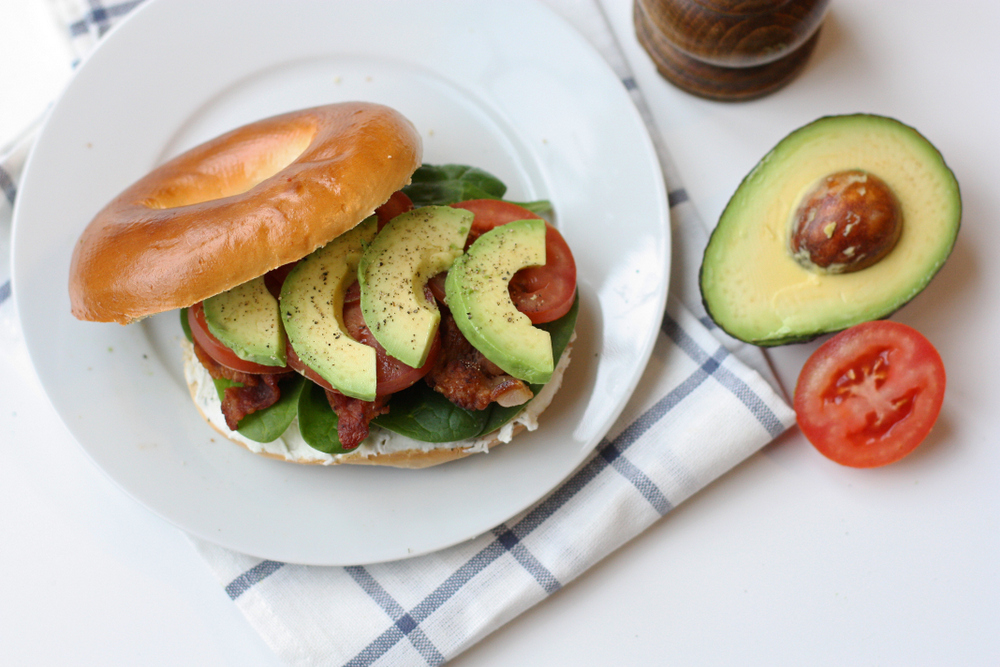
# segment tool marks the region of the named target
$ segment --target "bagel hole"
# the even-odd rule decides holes
[[[154,195],[143,202],[149,208],[166,209],[192,205],[244,194],[260,183],[280,173],[296,161],[310,145],[317,129],[311,125],[298,127],[284,128],[284,131],[243,137],[233,141],[223,150],[202,160],[199,164],[191,165],[191,171],[176,179],[164,184]]]

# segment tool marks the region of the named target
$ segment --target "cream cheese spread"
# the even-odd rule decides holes
[[[514,419],[492,434],[474,439],[458,442],[432,443],[418,441],[374,426],[369,436],[354,451],[344,454],[330,454],[314,449],[303,440],[295,420],[278,440],[267,443],[253,441],[236,432],[229,430],[221,411],[221,403],[211,377],[195,356],[191,343],[183,339],[184,372],[192,397],[199,409],[212,426],[229,438],[241,443],[254,453],[278,456],[294,462],[321,463],[327,465],[344,462],[345,458],[366,458],[374,455],[408,451],[428,451],[460,448],[469,453],[487,453],[491,442],[498,440],[504,443],[512,441],[516,424],[522,424],[529,432],[538,429],[538,416],[548,407],[561,384],[570,356],[571,346],[567,346],[554,371],[551,379]]]

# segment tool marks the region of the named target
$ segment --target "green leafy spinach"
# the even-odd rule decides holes
[[[325,390],[320,386],[310,381],[309,387],[301,392],[298,404],[298,426],[303,439],[313,448],[329,454],[339,454],[351,451],[343,447],[338,435],[338,419],[336,413],[332,410],[326,397]]]
[[[373,423],[383,428],[419,441],[430,442],[452,442],[474,437],[481,433],[490,411],[469,411],[455,405],[442,395],[429,387],[423,382],[418,382],[408,389],[393,395],[390,412],[374,419]]]
[[[506,185],[493,175],[479,168],[462,165],[449,164],[445,165],[421,165],[412,176],[411,183],[403,188],[403,192],[412,200],[415,206],[446,205],[472,199],[502,199],[507,189]],[[545,199],[532,202],[518,202],[519,205],[539,215],[551,212],[552,204]]]
[[[265,443],[274,441],[281,436],[296,417],[300,394],[307,382],[305,378],[296,374],[279,382],[280,398],[276,403],[266,408],[249,414],[239,421],[236,431],[253,441]],[[218,395],[222,399],[226,388],[234,386],[243,386],[239,383],[224,379],[213,379]]]

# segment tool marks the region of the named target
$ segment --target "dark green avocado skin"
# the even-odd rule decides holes
[[[699,283],[702,301],[708,315],[717,326],[735,339],[764,348],[806,343],[824,335],[835,333],[865,321],[887,319],[917,296],[940,270],[951,253],[961,224],[962,205],[959,184],[939,151],[917,130],[893,118],[867,113],[824,116],[795,130],[783,139],[745,176],[729,201],[709,239],[699,272]],[[949,183],[948,215],[954,219],[942,237],[938,261],[926,269],[911,293],[901,295],[889,305],[871,311],[864,316],[832,326],[818,320],[815,326],[799,328],[780,335],[773,332],[763,335],[754,335],[744,330],[740,323],[720,313],[721,308],[707,283],[707,273],[711,268],[713,246],[724,242],[725,237],[731,234],[733,225],[741,220],[735,209],[744,206],[747,190],[754,187],[754,181],[769,161],[782,158],[781,151],[784,146],[804,133],[814,132],[827,125],[835,126],[860,124],[876,126],[893,125],[896,130],[910,135],[926,154],[933,170]],[[739,261],[739,257],[728,257],[729,261]]]

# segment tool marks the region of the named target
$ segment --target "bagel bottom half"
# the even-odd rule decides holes
[[[205,420],[221,435],[255,453],[267,457],[296,463],[329,465],[340,464],[378,465],[406,468],[423,468],[437,465],[478,453],[487,453],[491,448],[511,441],[514,436],[526,430],[532,431],[538,428],[538,417],[549,405],[561,385],[572,347],[572,338],[559,360],[551,379],[512,421],[498,430],[480,437],[456,442],[440,443],[421,442],[374,426],[370,435],[352,452],[345,454],[328,454],[312,448],[302,439],[295,420],[280,438],[270,443],[255,442],[228,428],[221,411],[221,404],[211,377],[195,356],[191,342],[182,340],[185,376],[192,399]]]

